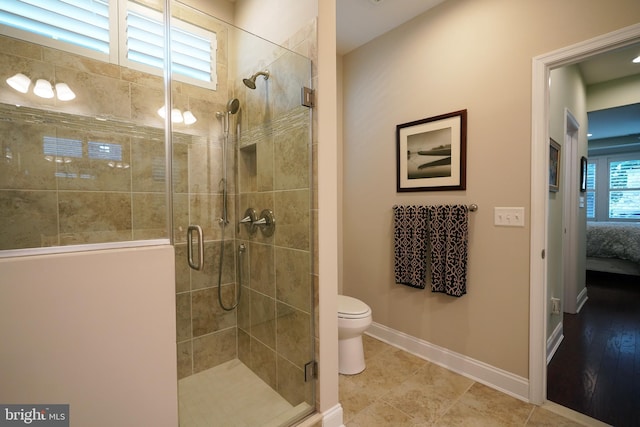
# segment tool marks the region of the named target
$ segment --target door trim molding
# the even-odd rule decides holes
[[[546,162],[549,155],[549,132],[548,128],[549,106],[549,74],[551,69],[575,63],[592,56],[640,41],[640,23],[533,58],[532,63],[532,107],[531,154],[531,207],[530,264],[530,301],[529,386],[529,399],[532,404],[543,404],[546,400],[546,338],[547,320],[546,316],[547,282],[546,278],[547,262],[542,256],[547,244],[547,234],[548,176]]]
[[[562,152],[564,175],[562,223],[563,230],[562,241],[562,311],[573,314],[577,313],[578,279],[577,269],[578,265],[577,259],[578,255],[578,216],[579,212],[578,203],[578,191],[579,169],[578,162],[580,125],[578,121],[569,109],[565,107],[564,112],[564,131]]]

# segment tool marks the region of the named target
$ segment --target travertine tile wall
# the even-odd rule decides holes
[[[173,81],[171,90],[175,107],[193,112],[199,120],[191,126],[176,123],[173,136],[174,228],[176,255],[176,286],[178,373],[181,378],[238,357],[294,405],[304,400],[313,405],[311,383],[304,383],[303,366],[313,358],[315,297],[317,288],[317,262],[313,256],[316,231],[315,176],[312,172],[312,123],[310,110],[300,105],[300,87],[312,86],[309,59],[316,56],[316,24],[310,23],[287,41],[286,46],[303,57],[275,47],[267,59],[259,48],[249,49],[234,59],[239,78],[253,73],[256,62],[272,73],[268,82],[259,81],[256,91],[228,85],[230,31],[237,31],[217,20],[177,4],[175,15],[216,31],[218,39],[217,65],[218,89],[213,91]],[[0,166],[0,249],[9,249],[160,238],[167,238],[164,163],[164,121],[155,113],[164,102],[162,77],[0,35],[0,141],[3,157]],[[248,246],[242,302],[237,312],[224,312],[217,303],[218,267],[222,229],[217,219],[222,215],[221,177],[222,125],[215,112],[225,112],[228,98],[239,97],[242,107],[231,123],[240,123],[238,135],[232,130],[231,142],[243,146],[236,154],[229,149],[229,174],[239,176],[239,182],[229,181],[231,225],[226,227],[221,291],[227,305],[233,302],[237,271],[235,265],[239,241]],[[64,81],[75,91],[77,99],[65,103],[16,92],[5,83],[7,78],[18,72],[55,82]],[[273,209],[278,226],[273,237],[249,236],[243,226],[236,237],[235,221],[247,207]],[[189,269],[186,262],[186,233],[189,223],[203,226],[205,242],[205,263],[202,272]],[[82,156],[45,160],[42,139],[46,136],[81,141]],[[112,165],[107,160],[88,157],[89,140],[120,146],[122,159]]]
[[[252,235],[246,227],[241,227],[239,237],[249,248],[249,280],[243,283],[242,301],[238,311],[238,355],[241,360],[292,404],[296,405],[304,401],[313,405],[312,382],[305,382],[304,365],[313,359],[314,333],[313,257],[312,178],[312,123],[310,110],[300,104],[302,86],[311,86],[311,63],[308,58],[315,45],[315,23],[311,23],[285,44],[293,50],[302,53],[279,52],[271,63],[256,54],[256,63],[267,64],[259,69],[243,71],[247,76],[265,68],[270,74],[268,81],[258,77],[255,91],[238,86],[236,94],[242,105],[240,145],[238,162],[239,174],[239,213],[253,207],[259,216],[263,209],[272,209],[276,223],[275,234],[266,237],[259,229]]]
[[[161,77],[40,45],[0,36],[0,145],[4,153],[0,168],[0,215],[5,219],[0,227],[0,249],[6,249],[107,242],[170,237],[166,227],[166,210],[164,122],[156,112],[164,103],[164,84]],[[236,357],[236,314],[220,313],[215,299],[221,231],[216,219],[221,216],[221,124],[215,112],[225,110],[228,97],[227,64],[228,27],[215,20],[176,4],[173,10],[183,19],[193,21],[216,32],[218,41],[217,62],[218,88],[214,91],[174,81],[171,85],[174,107],[192,111],[198,120],[194,125],[175,124],[173,137],[174,233],[176,244],[176,283],[178,355],[180,376],[186,376]],[[6,79],[19,71],[34,79],[45,78],[53,83],[64,81],[78,96],[67,102],[41,99],[31,93],[21,94],[6,84]],[[205,248],[205,269],[197,272],[187,269],[185,248],[188,224],[200,224],[204,230]],[[43,147],[44,136],[80,141],[81,155],[46,159]],[[122,153],[120,165],[108,165],[110,161],[88,157],[89,140],[117,145]],[[225,296],[232,292],[235,279],[233,244],[227,242],[222,283]],[[227,237],[234,238],[233,227],[228,227]]]
[[[140,156],[141,147],[148,146],[163,159],[162,119],[150,115],[145,122],[134,120],[141,102],[162,104],[162,82],[160,78],[147,78],[144,84],[139,83],[140,72],[120,73],[120,67],[0,35],[0,105],[2,116],[0,138],[3,154],[0,170],[0,215],[7,220],[0,227],[0,249],[18,249],[168,237],[162,192],[156,190],[158,184],[163,187],[164,173],[158,174],[147,156]],[[31,92],[23,94],[10,87],[5,80],[20,71],[34,80],[38,78],[67,83],[77,95],[76,99],[66,102],[38,97]],[[110,150],[121,150],[121,155],[108,159],[89,154],[89,141],[110,145]],[[44,137],[51,138],[52,148],[44,150]],[[142,205],[151,206],[153,210],[140,209]]]

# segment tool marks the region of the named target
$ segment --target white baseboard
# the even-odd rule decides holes
[[[322,425],[324,427],[344,427],[343,420],[343,411],[341,406],[342,405],[338,404],[328,410],[323,412],[323,416]]]
[[[584,305],[588,299],[587,290],[586,286],[582,291],[578,294],[576,304],[577,310],[576,308],[576,313],[579,313],[581,309]]]
[[[564,323],[560,322],[555,329],[551,335],[547,340],[547,363],[548,365],[560,345],[563,339],[563,324]]]
[[[399,348],[438,365],[519,399],[529,402],[529,380],[503,370],[465,356],[404,333],[374,322],[368,330],[366,334]]]

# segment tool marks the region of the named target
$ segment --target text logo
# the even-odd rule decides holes
[[[0,427],[11,426],[58,427],[69,427],[69,404],[59,404],[43,405],[39,404],[11,405],[4,405],[0,404]]]

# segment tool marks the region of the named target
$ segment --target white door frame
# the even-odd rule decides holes
[[[547,286],[547,262],[544,255],[547,245],[548,211],[548,186],[549,180],[547,164],[549,156],[549,132],[548,128],[549,108],[549,75],[551,69],[579,62],[591,56],[631,44],[640,42],[640,24],[636,24],[608,34],[533,58],[532,65],[532,124],[531,147],[531,213],[530,258],[530,297],[529,388],[529,401],[535,404],[543,404],[546,400],[546,338],[547,320],[546,316]]]
[[[580,125],[568,108],[564,109],[564,139],[561,158],[564,157],[563,166],[564,171],[563,198],[563,215],[562,220],[563,226],[562,247],[563,251],[562,258],[563,280],[562,286],[563,294],[563,312],[574,314],[578,312],[578,303],[577,299],[578,293],[578,276],[577,272],[578,264],[577,260],[578,256],[578,183],[579,179],[578,156],[578,133]]]

